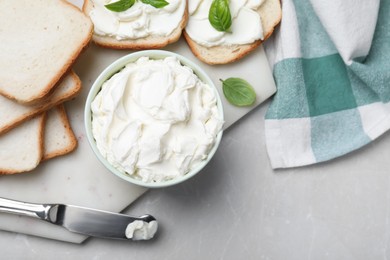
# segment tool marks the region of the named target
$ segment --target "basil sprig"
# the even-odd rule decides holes
[[[236,106],[249,106],[253,105],[256,99],[256,94],[252,86],[246,81],[240,78],[229,78],[225,80],[219,79],[222,83],[223,91],[224,95],[229,102],[230,103]]]
[[[120,0],[116,2],[115,2],[105,5],[105,7],[111,11],[116,12],[121,12],[125,11],[134,5],[134,4],[136,0]],[[141,0],[144,4],[148,4],[156,8],[161,8],[169,4],[167,1],[163,0]]]
[[[156,8],[161,8],[169,4],[167,1],[163,0],[142,0],[140,1],[144,3],[144,4],[148,4],[151,5]]]
[[[116,12],[121,12],[126,10],[133,6],[135,2],[135,0],[118,0],[120,1],[115,2],[105,5],[105,7],[111,11]]]
[[[224,32],[231,32],[230,29],[232,22],[230,10],[229,5],[229,0],[213,0],[213,1],[209,10],[209,14],[208,18],[210,23],[216,30]]]

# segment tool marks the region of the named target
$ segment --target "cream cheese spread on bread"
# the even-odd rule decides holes
[[[135,62],[131,63],[104,83],[101,90],[95,98],[91,105],[92,115],[92,131],[99,151],[115,168],[145,182],[157,182],[169,180],[187,173],[208,156],[222,127],[223,121],[217,106],[217,97],[214,89],[200,80],[189,67],[181,65],[180,61],[174,57],[168,57],[164,59],[153,60],[143,56]]]
[[[231,0],[229,5],[232,21],[231,32],[225,32],[217,31],[210,23],[208,17],[212,0],[191,0],[189,3],[189,19],[186,28],[186,32],[192,40],[200,45],[208,47],[225,45],[248,44],[255,42],[257,40],[263,40],[263,32],[260,15],[257,10],[265,0]]]
[[[151,5],[142,3],[141,1],[136,1],[132,7],[122,12],[112,12],[104,6],[118,0],[93,0],[94,8],[90,11],[89,15],[94,25],[94,30],[97,35],[113,37],[118,40],[137,39],[144,38],[150,36],[169,36],[179,25],[183,18],[186,6],[186,0],[168,0],[169,4],[162,8],[156,8]]]

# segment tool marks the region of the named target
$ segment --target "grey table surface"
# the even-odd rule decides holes
[[[141,242],[115,241],[91,238],[81,245],[56,241],[14,233],[0,232],[1,259],[220,259],[386,259],[390,258],[390,234],[389,230],[390,196],[390,135],[386,134],[365,148],[333,161],[312,166],[283,170],[272,170],[266,152],[264,132],[264,116],[268,102],[258,107],[228,130],[225,134],[220,147],[212,161],[201,173],[192,179],[178,186],[162,189],[150,190],[127,210],[135,214],[151,213],[160,220],[160,231],[153,241]]]

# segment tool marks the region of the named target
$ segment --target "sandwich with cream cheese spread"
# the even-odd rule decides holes
[[[189,3],[189,20],[184,32],[184,36],[194,55],[202,61],[209,64],[224,64],[233,62],[242,58],[258,47],[260,44],[270,37],[274,30],[281,20],[281,5],[280,0],[247,0],[243,1],[233,0],[191,0]]]
[[[116,49],[154,49],[161,48],[171,43],[175,42],[179,39],[188,19],[187,0],[94,0],[85,0],[83,8],[84,13],[90,17],[94,25],[93,41],[98,45],[105,47]]]

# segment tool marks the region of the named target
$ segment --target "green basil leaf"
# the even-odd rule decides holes
[[[230,103],[236,106],[249,106],[253,105],[256,99],[256,94],[252,86],[246,81],[240,78],[229,78],[225,80],[220,79],[223,85],[223,91],[224,95],[229,102]]]
[[[116,2],[115,2],[105,5],[105,7],[111,11],[116,12],[120,12],[125,11],[134,5],[135,1],[136,0],[120,0]]]
[[[212,26],[217,30],[219,31],[230,32],[230,28],[232,23],[230,10],[229,5],[229,0],[213,0],[209,12],[209,21]]]
[[[163,0],[142,0],[140,1],[144,3],[144,4],[148,4],[151,5],[156,8],[161,8],[169,4],[167,1]]]

